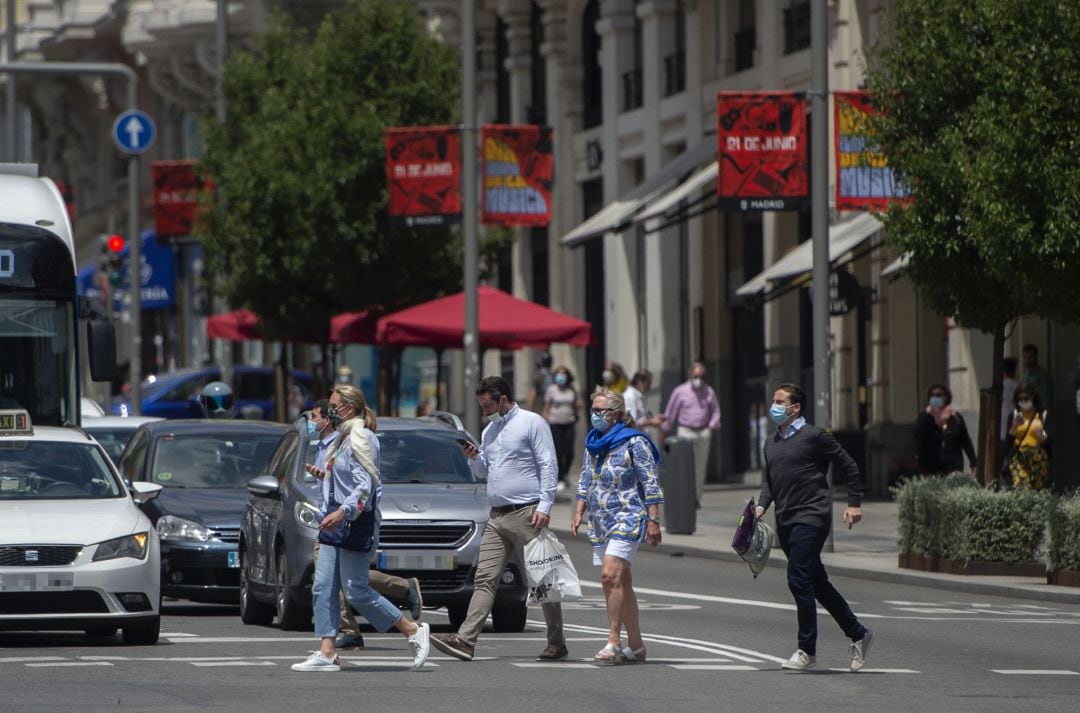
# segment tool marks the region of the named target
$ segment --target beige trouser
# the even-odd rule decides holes
[[[711,443],[712,431],[708,428],[696,429],[679,425],[676,436],[692,441],[694,458],[695,498],[699,505],[703,495]]]
[[[399,606],[405,601],[408,591],[409,581],[371,568],[369,575],[369,586]],[[356,635],[359,630],[352,608],[347,602],[343,591],[339,591],[341,618],[339,630],[342,635]],[[321,543],[316,538],[313,544],[313,564],[317,562]]]
[[[467,615],[458,632],[459,637],[471,644],[475,644],[494,605],[496,589],[511,553],[516,552],[520,561],[524,562],[523,547],[540,533],[530,525],[536,508],[534,504],[502,515],[492,511],[483,531],[473,593],[470,601]],[[557,603],[542,604],[542,608],[547,628],[548,644],[565,645],[561,604]]]

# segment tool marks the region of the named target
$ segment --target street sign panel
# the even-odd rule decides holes
[[[147,113],[137,110],[130,110],[121,114],[113,124],[112,135],[114,142],[121,151],[131,154],[140,154],[144,152],[152,145],[156,135],[156,128],[153,121]]]

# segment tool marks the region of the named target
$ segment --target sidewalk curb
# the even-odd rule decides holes
[[[1080,590],[1073,592],[1051,590],[1043,591],[1025,586],[973,581],[957,575],[938,575],[901,570],[877,570],[834,563],[825,563],[830,574],[872,581],[915,585],[929,588],[973,594],[1008,596],[1046,602],[1080,605]],[[674,557],[682,556],[731,562],[743,562],[734,552],[662,543],[650,551]],[[571,538],[569,529],[550,527],[552,531],[562,539]],[[774,564],[766,569],[778,569]],[[775,561],[784,561],[782,555]]]

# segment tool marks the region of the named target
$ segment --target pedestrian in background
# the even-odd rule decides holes
[[[647,436],[632,427],[633,421],[621,396],[605,389],[592,393],[590,419],[592,427],[588,434],[571,530],[575,538],[584,517],[588,518],[588,534],[593,550],[593,564],[601,567],[601,581],[606,602],[609,626],[608,642],[594,657],[594,661],[607,664],[646,662],[646,649],[641,634],[638,603],[634,592],[631,569],[636,552],[643,540],[655,548],[661,541],[659,509],[664,497],[658,479],[659,452]],[[625,627],[628,645],[622,646],[621,633]]]
[[[696,506],[699,508],[703,496],[711,444],[712,434],[721,427],[721,415],[716,393],[705,381],[706,369],[702,362],[694,361],[690,368],[687,381],[676,387],[669,397],[661,427],[666,434],[674,430],[677,437],[691,441],[693,446]]]
[[[369,586],[396,604],[403,603],[415,621],[422,615],[422,596],[418,579],[412,578],[407,580],[372,568],[369,573]],[[315,439],[315,462],[306,464],[306,471],[320,482],[325,476],[327,454],[338,435],[328,416],[329,400],[321,399],[315,403],[308,419],[309,435]],[[340,613],[339,636],[335,642],[335,649],[362,649],[366,645],[351,607],[346,600],[344,590],[339,590]],[[313,543],[313,565],[317,566],[321,544],[316,536]],[[381,499],[381,484],[376,484],[376,497]]]
[[[1024,369],[1021,382],[1033,387],[1039,395],[1041,403],[1048,409],[1052,408],[1053,398],[1051,376],[1038,362],[1038,348],[1033,344],[1026,344],[1022,349],[1022,360]]]
[[[496,587],[512,552],[524,563],[524,546],[548,526],[555,497],[557,474],[555,450],[547,423],[537,414],[522,408],[514,401],[509,383],[501,377],[489,376],[481,381],[475,392],[482,413],[489,423],[483,430],[479,449],[466,442],[461,444],[474,473],[487,481],[490,513],[482,535],[473,591],[466,617],[456,634],[432,637],[432,644],[445,654],[464,661],[472,661],[477,640],[494,605]],[[562,609],[560,603],[544,603],[542,607],[547,629],[547,645],[537,660],[556,661],[568,657],[563,627]]]
[[[574,457],[576,424],[583,406],[575,387],[573,375],[567,367],[559,365],[552,373],[553,382],[545,392],[542,415],[549,425],[556,453],[558,477],[557,492],[566,490],[568,476]]]
[[[527,403],[528,410],[539,413],[543,408],[546,392],[554,382],[551,368],[553,361],[549,352],[543,351],[536,358],[536,370],[528,396]]]
[[[325,459],[325,470],[319,490],[320,530],[331,531],[338,529],[344,521],[357,521],[367,513],[376,520],[371,545],[365,552],[324,544],[320,549],[312,587],[315,633],[321,639],[320,648],[304,661],[293,665],[292,670],[331,672],[340,671],[340,662],[335,645],[339,618],[338,591],[344,589],[347,602],[358,610],[377,631],[384,632],[394,627],[407,638],[413,656],[412,669],[419,669],[426,660],[429,652],[429,626],[425,623],[414,623],[400,613],[394,605],[372,589],[368,582],[371,558],[378,546],[378,524],[380,519],[376,486],[379,479],[379,442],[373,431],[376,425],[374,413],[368,408],[362,392],[353,385],[337,385],[330,396],[327,416],[339,432]],[[338,509],[329,510],[332,489],[334,499],[341,498]]]
[[[976,453],[966,423],[961,414],[951,407],[952,393],[944,384],[937,383],[930,386],[927,391],[927,405],[917,418],[914,427],[914,435],[917,445],[919,472],[923,474],[946,474],[964,470],[964,454],[966,454],[972,470],[976,468]]]
[[[1014,394],[1014,409],[1008,432],[1014,441],[1008,467],[1014,487],[1040,490],[1045,488],[1049,481],[1049,459],[1046,446],[1049,437],[1046,428],[1047,413],[1043,410],[1040,394],[1037,389],[1026,383],[1019,385]]]
[[[629,385],[622,394],[625,403],[626,411],[633,421],[632,425],[639,430],[652,427],[659,427],[663,421],[662,417],[653,415],[646,407],[644,397],[651,388],[653,376],[649,370],[639,370],[633,376]]]
[[[861,624],[843,597],[830,582],[821,559],[821,553],[831,528],[832,516],[832,493],[827,476],[830,462],[835,465],[847,487],[848,501],[842,519],[850,528],[861,519],[861,487],[858,467],[829,431],[807,424],[802,414],[806,403],[805,391],[793,384],[783,383],[774,394],[769,416],[778,428],[765,444],[765,466],[755,515],[760,519],[774,502],[778,536],[787,560],[788,586],[796,602],[798,621],[797,649],[781,668],[793,670],[808,669],[816,664],[817,622],[817,602],[825,608],[852,642],[850,670],[854,672],[863,668],[873,637],[873,632]]]
[[[616,393],[621,394],[629,384],[629,380],[622,365],[610,359],[608,359],[601,374],[601,381],[596,389],[606,389]]]

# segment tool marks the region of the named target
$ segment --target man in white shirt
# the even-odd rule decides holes
[[[557,477],[557,460],[549,426],[541,416],[521,408],[513,401],[509,383],[501,377],[492,376],[482,379],[475,392],[482,413],[489,422],[482,434],[480,448],[464,442],[462,447],[474,472],[487,479],[487,489],[491,510],[482,537],[473,593],[466,618],[455,635],[432,637],[432,644],[443,653],[464,661],[472,660],[477,639],[492,608],[499,579],[511,554],[516,551],[520,561],[524,562],[523,547],[548,526],[555,497]],[[547,646],[537,660],[556,661],[567,657],[561,607],[559,603],[545,603],[542,607],[547,627]]]
[[[639,370],[633,376],[630,384],[623,393],[626,411],[634,420],[634,427],[639,430],[651,427],[659,427],[663,420],[662,416],[653,416],[645,406],[644,396],[651,388],[653,376],[649,370]]]

